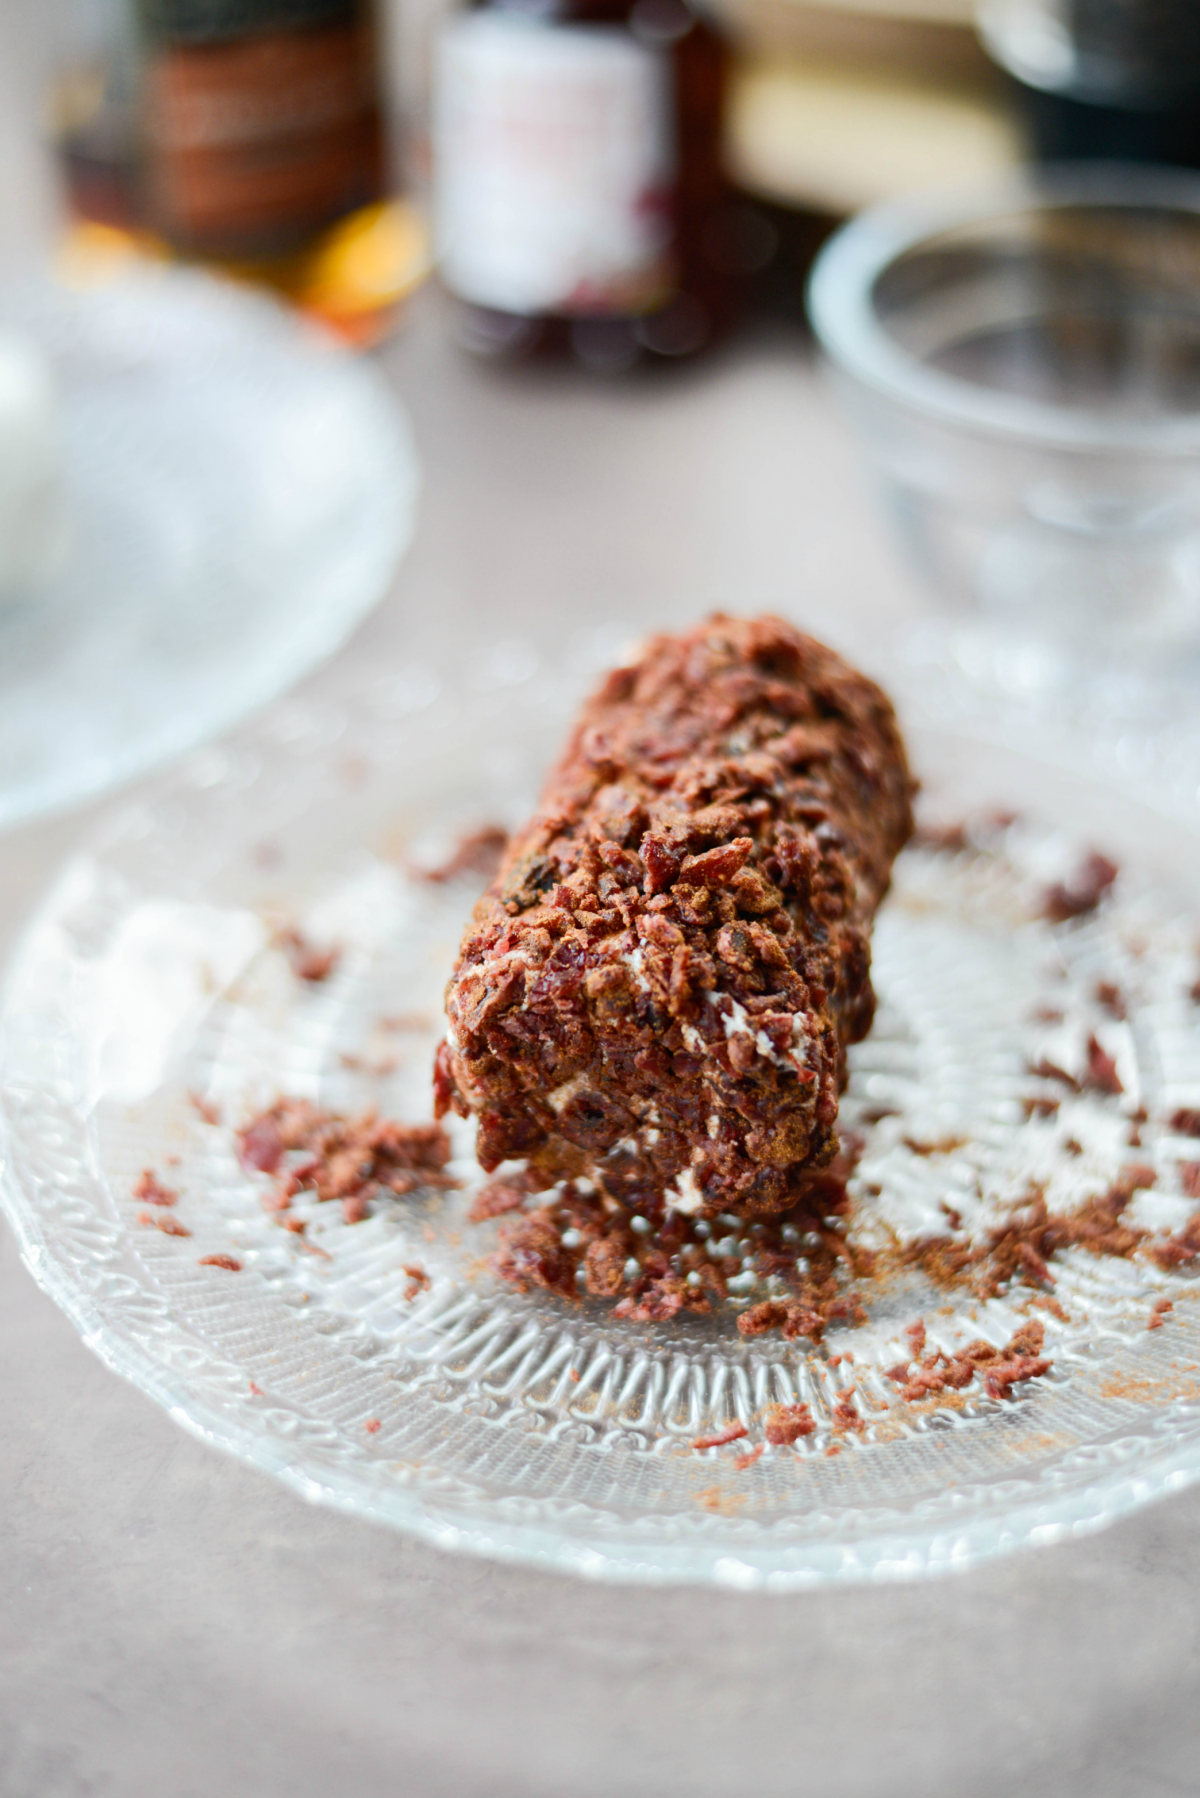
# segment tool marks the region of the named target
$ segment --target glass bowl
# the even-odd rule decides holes
[[[831,239],[814,268],[810,290],[811,319],[878,473],[887,504],[922,575],[945,599],[976,605],[1002,625],[1059,643],[1083,659],[1176,666],[1200,644],[1200,177],[1160,169],[1080,164],[1025,173],[983,189],[907,199],[868,211]]]

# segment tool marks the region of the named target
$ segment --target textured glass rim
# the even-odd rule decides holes
[[[13,797],[0,792],[0,829],[59,815],[150,773],[236,726],[241,720],[277,699],[334,653],[382,599],[415,533],[422,475],[411,425],[398,399],[375,366],[265,292],[251,290],[196,269],[178,269],[151,264],[120,276],[146,288],[181,285],[194,292],[212,287],[227,314],[235,308],[255,330],[272,329],[282,339],[290,339],[298,356],[318,355],[336,374],[358,413],[371,454],[362,460],[371,475],[363,484],[361,519],[353,552],[341,573],[339,601],[297,619],[280,646],[268,680],[258,666],[244,671],[234,662],[205,717],[198,719],[182,712],[108,757],[104,765],[71,777],[53,776],[26,784]],[[25,289],[32,292],[42,283],[28,282]]]
[[[708,1584],[747,1591],[798,1591],[815,1586],[921,1579],[963,1570],[1026,1546],[1048,1546],[1102,1530],[1125,1514],[1200,1481],[1200,1442],[1074,1493],[1069,1502],[1033,1501],[944,1530],[912,1528],[799,1550],[800,1566],[784,1566],[785,1551],[734,1553],[691,1542],[672,1552],[662,1544],[586,1543],[545,1526],[514,1523],[490,1528],[382,1482],[379,1491],[364,1499],[361,1476],[311,1473],[263,1437],[202,1402],[108,1320],[59,1265],[46,1238],[15,1198],[7,1127],[0,1127],[2,1201],[24,1263],[41,1290],[70,1320],[92,1354],[165,1411],[189,1435],[280,1481],[303,1499],[411,1533],[436,1547],[596,1578],[649,1585]]]
[[[205,1373],[218,1384],[231,1367],[227,1358],[183,1323],[146,1272],[137,1291],[141,1317],[154,1313],[156,1342],[186,1349],[190,1366],[182,1373],[138,1339],[125,1319],[93,1294],[49,1231],[36,1201],[36,1177],[22,1163],[13,1126],[13,1093],[0,1085],[0,1195],[25,1265],[103,1363],[134,1385],[197,1439],[275,1477],[307,1499],[407,1531],[437,1546],[598,1579],[650,1584],[703,1583],[738,1589],[786,1592],[821,1585],[916,1579],[961,1570],[1001,1554],[1090,1534],[1142,1505],[1200,1480],[1200,1428],[1155,1452],[1154,1430],[1109,1437],[1101,1445],[1083,1444],[1057,1464],[1066,1479],[1025,1478],[992,1484],[986,1504],[954,1516],[956,1498],[938,1501],[937,1519],[897,1514],[894,1528],[880,1507],[865,1509],[824,1540],[746,1544],[669,1539],[668,1532],[622,1523],[578,1529],[527,1520],[528,1500],[514,1499],[510,1516],[496,1503],[486,1521],[460,1504],[405,1484],[388,1464],[333,1466],[314,1449],[291,1449],[278,1435],[235,1415],[196,1389]],[[1036,719],[1021,716],[1007,700],[992,718],[987,693],[976,686],[969,695],[974,740],[995,742],[998,722],[1007,722],[1008,742],[1066,772],[1098,773],[1086,742],[1039,737]],[[202,754],[163,779],[150,804],[156,811],[186,787],[220,794],[205,775]],[[17,948],[7,986],[69,891],[70,863]],[[127,1234],[99,1201],[87,1219],[92,1237],[119,1247]],[[97,855],[126,834],[119,812],[103,821],[91,838]],[[938,691],[923,725],[964,734]],[[268,719],[248,728],[240,740],[252,750],[277,743]],[[7,1013],[0,1015],[0,1074],[15,1051]],[[1165,1427],[1200,1415],[1200,1406],[1176,1403],[1160,1420]],[[340,714],[358,716],[369,703],[367,686],[338,704]],[[1196,837],[1195,799],[1173,820]],[[273,1400],[277,1415],[304,1416],[284,1400]],[[1125,781],[1126,795],[1140,797],[1143,780]],[[88,1169],[86,1179],[102,1200],[103,1186]],[[128,814],[144,830],[144,806]],[[945,678],[954,678],[952,653],[945,661]],[[930,687],[927,662],[917,689]]]
[[[893,261],[940,233],[1024,211],[1038,215],[1069,207],[1146,208],[1200,214],[1200,176],[1187,171],[1115,162],[1053,164],[971,187],[929,191],[873,206],[837,231],[817,256],[808,284],[808,312],[822,349],[839,370],[895,404],[936,421],[980,434],[1095,455],[1134,450],[1171,457],[1194,456],[1200,449],[1200,415],[1116,426],[1071,410],[1000,393],[927,366],[907,354],[879,323],[871,300],[875,282]]]
[[[966,1521],[957,1529],[911,1528],[796,1551],[800,1565],[786,1566],[787,1551],[734,1553],[691,1542],[673,1552],[661,1544],[585,1542],[546,1527],[515,1522],[490,1528],[385,1483],[365,1498],[361,1476],[326,1471],[323,1478],[303,1468],[267,1439],[195,1397],[120,1329],[78,1288],[18,1196],[6,1122],[0,1118],[0,1195],[23,1261],[41,1290],[59,1307],[100,1362],[154,1402],[193,1438],[277,1479],[305,1500],[407,1531],[436,1547],[603,1580],[655,1585],[709,1583],[733,1589],[785,1593],[823,1585],[891,1582],[951,1574],[1028,1546],[1045,1546],[1097,1532],[1147,1503],[1200,1481],[1200,1441],[1074,1493],[1068,1502],[1041,1499]]]

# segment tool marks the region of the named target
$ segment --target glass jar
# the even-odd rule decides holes
[[[458,302],[460,335],[469,348],[505,358],[545,349],[565,351],[590,368],[613,372],[645,358],[693,356],[717,341],[731,320],[734,292],[729,238],[737,230],[719,154],[728,56],[724,39],[685,0],[482,0],[447,23],[437,45],[433,100],[433,178],[436,242],[442,281]]]

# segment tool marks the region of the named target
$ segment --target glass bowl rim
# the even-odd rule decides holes
[[[903,350],[877,320],[872,300],[873,285],[891,264],[926,240],[956,228],[1026,212],[1043,213],[1069,207],[1148,208],[1200,216],[1200,173],[1148,164],[1077,162],[1031,167],[983,184],[926,190],[871,207],[840,228],[820,251],[808,279],[808,313],[821,349],[838,371],[911,413],[976,434],[1097,455],[1133,450],[1175,458],[1200,454],[1200,412],[1148,422],[1104,423],[1093,414],[1000,392],[928,367]]]

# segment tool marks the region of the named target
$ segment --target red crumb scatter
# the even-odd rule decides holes
[[[751,1304],[737,1318],[737,1328],[746,1339],[777,1331],[789,1342],[804,1337],[818,1345],[831,1322],[861,1323],[867,1314],[851,1279],[869,1277],[876,1259],[847,1240],[844,1222],[850,1212],[845,1164],[828,1169],[813,1194],[811,1212],[792,1212],[785,1227],[772,1218],[743,1224],[749,1240],[727,1255],[710,1232],[697,1235],[696,1220],[643,1201],[637,1219],[610,1199],[569,1180],[528,1212],[518,1207],[539,1199],[526,1175],[502,1176],[480,1211],[499,1205],[515,1210],[501,1225],[501,1246],[489,1263],[497,1274],[523,1291],[545,1290],[573,1303],[583,1297],[614,1301],[614,1315],[639,1323],[663,1322],[688,1311],[703,1314],[726,1295],[728,1281],[750,1262],[759,1277],[777,1281],[792,1290]],[[1070,1317],[1053,1295],[1055,1258],[1067,1248],[1123,1258],[1143,1251],[1164,1267],[1176,1267],[1200,1256],[1200,1218],[1171,1239],[1151,1241],[1150,1232],[1126,1221],[1124,1214],[1135,1191],[1154,1184],[1155,1169],[1142,1162],[1127,1165],[1108,1189],[1087,1199],[1069,1213],[1052,1213],[1036,1185],[975,1242],[951,1234],[926,1238],[888,1253],[888,1270],[918,1268],[940,1286],[967,1292],[982,1302],[1023,1286],[1034,1303],[1063,1322]],[[1021,1357],[984,1344],[950,1355],[928,1348],[923,1319],[908,1328],[908,1360],[898,1360],[885,1375],[909,1402],[955,1392],[974,1380],[985,1359],[1011,1362]],[[1028,1368],[992,1380],[1002,1395],[1037,1371]],[[843,1349],[827,1361],[835,1369],[849,1358]],[[1041,1359],[1040,1350],[1024,1354],[1029,1363]]]
[[[719,1432],[710,1436],[694,1439],[692,1443],[693,1450],[702,1451],[722,1446],[745,1437],[749,1434],[746,1424],[735,1421]]]
[[[939,1350],[927,1350],[913,1366],[899,1365],[887,1371],[887,1377],[902,1387],[900,1398],[909,1402],[922,1402],[948,1392],[958,1392],[982,1375],[985,1393],[992,1398],[1010,1398],[1012,1386],[1022,1380],[1039,1377],[1051,1368],[1053,1362],[1042,1355],[1045,1325],[1035,1318],[1021,1326],[1002,1349],[979,1338],[951,1355]]]
[[[305,983],[318,984],[327,980],[337,967],[342,957],[342,950],[336,946],[320,947],[313,944],[296,925],[286,925],[277,930],[272,939],[273,946],[283,953],[294,976]]]
[[[443,1172],[450,1157],[450,1142],[442,1126],[432,1123],[409,1125],[385,1119],[370,1111],[352,1119],[323,1111],[307,1100],[284,1098],[254,1119],[238,1135],[238,1155],[245,1167],[273,1176],[273,1184],[262,1200],[267,1210],[285,1211],[300,1191],[313,1193],[319,1201],[340,1201],[347,1223],[360,1222],[368,1213],[369,1201],[381,1195],[405,1196],[424,1188],[447,1188],[457,1184]]]
[[[766,1300],[750,1307],[738,1317],[738,1332],[747,1337],[753,1337],[779,1329],[785,1340],[791,1341],[805,1335],[817,1343],[823,1334],[825,1321],[818,1311],[792,1300]]]
[[[1200,979],[1197,979],[1189,989],[1189,995],[1193,1002],[1200,1005]]]
[[[952,1135],[947,1135],[934,1140],[924,1140],[906,1136],[901,1139],[905,1147],[912,1153],[924,1158],[929,1158],[952,1153],[967,1144],[969,1138]]]
[[[1194,1199],[1200,1199],[1200,1162],[1181,1163],[1178,1168],[1178,1173],[1181,1189],[1185,1196]]]
[[[1030,1320],[1017,1331],[996,1358],[986,1363],[983,1379],[985,1394],[994,1399],[1011,1399],[1013,1386],[1027,1380],[1041,1377],[1051,1368],[1052,1361],[1040,1353],[1044,1342],[1044,1325],[1038,1320]]]
[[[144,1169],[132,1189],[132,1197],[141,1202],[159,1206],[170,1207],[176,1204],[179,1196],[176,1190],[166,1187],[152,1170]]]
[[[430,1289],[431,1283],[429,1275],[419,1264],[402,1264],[402,1271],[409,1277],[404,1296],[406,1300],[412,1300],[420,1293]]]
[[[1070,1072],[1046,1057],[1043,1057],[1037,1061],[1028,1063],[1030,1073],[1039,1078],[1059,1082],[1076,1094],[1082,1090],[1081,1082]]]
[[[744,1495],[732,1495],[720,1485],[715,1484],[695,1494],[695,1502],[708,1511],[718,1515],[736,1516],[740,1507],[747,1501]]]
[[[1083,1084],[1088,1089],[1112,1096],[1122,1094],[1124,1088],[1117,1071],[1115,1060],[1103,1047],[1093,1034],[1088,1040],[1087,1051],[1087,1070]]]
[[[263,1391],[252,1379],[249,1383],[249,1390],[253,1396],[260,1397],[264,1396]]]
[[[841,1446],[836,1443],[832,1443],[825,1449],[824,1454],[826,1458],[831,1458],[841,1453]]]
[[[542,1289],[572,1300],[578,1296],[575,1274],[576,1261],[562,1244],[560,1228],[550,1218],[539,1212],[520,1219],[505,1228],[503,1247],[491,1258],[491,1264],[499,1276],[523,1291]]]
[[[1094,911],[1113,885],[1119,872],[1117,865],[1099,852],[1091,852],[1065,881],[1052,885],[1044,894],[1042,906],[1043,915],[1052,923],[1063,923],[1089,914]]]
[[[578,1383],[582,1377],[578,1370],[572,1368],[568,1370],[568,1378],[573,1382]]]
[[[364,1425],[365,1431],[370,1434],[376,1434],[382,1427],[381,1420],[377,1418],[373,1418],[366,1421]]]
[[[950,1383],[947,1372],[942,1371],[935,1367],[928,1367],[921,1365],[907,1374],[901,1395],[903,1399],[910,1402],[919,1401],[944,1391]]]
[[[188,1102],[204,1122],[212,1126],[218,1126],[221,1122],[221,1114],[217,1105],[196,1092],[188,1092]]]
[[[387,1078],[394,1074],[398,1065],[396,1057],[386,1056],[373,1061],[353,1053],[343,1052],[338,1055],[338,1065],[349,1072],[360,1072],[379,1079]]]
[[[569,1300],[582,1296],[614,1302],[614,1315],[638,1323],[664,1322],[684,1312],[703,1315],[727,1295],[727,1280],[743,1270],[743,1256],[721,1254],[708,1236],[697,1233],[697,1220],[668,1210],[660,1199],[643,1199],[637,1222],[651,1224],[651,1230],[635,1229],[632,1213],[582,1184],[569,1180],[535,1209],[520,1212],[501,1223],[499,1249],[489,1258],[493,1272],[522,1291],[547,1290]],[[831,1319],[861,1322],[866,1317],[857,1293],[846,1288],[844,1275],[868,1272],[873,1258],[849,1245],[833,1225],[850,1208],[844,1183],[851,1163],[844,1156],[812,1185],[813,1212],[801,1220],[818,1238],[805,1251],[806,1267],[801,1271],[796,1247],[783,1236],[783,1224],[765,1219],[749,1225],[755,1271],[763,1278],[774,1277],[794,1289],[795,1295],[750,1306],[737,1320],[740,1333],[753,1337],[779,1328],[787,1341],[804,1335],[817,1342]],[[500,1190],[496,1197],[506,1207],[528,1197],[528,1184],[513,1191]]]
[[[143,1212],[138,1215],[138,1224],[145,1226],[154,1227],[164,1234],[175,1237],[190,1237],[192,1233],[179,1219],[170,1212],[159,1211],[154,1213]]]
[[[790,1405],[778,1404],[767,1407],[763,1414],[765,1436],[766,1442],[774,1446],[790,1446],[800,1439],[815,1433],[816,1424],[808,1404],[799,1403]]]
[[[1147,1322],[1147,1329],[1152,1330],[1161,1328],[1165,1321],[1166,1314],[1172,1311],[1174,1307],[1173,1301],[1161,1296],[1153,1305],[1150,1317]]]
[[[922,820],[916,826],[912,840],[913,846],[948,854],[961,853],[971,845],[966,823],[961,821],[939,824]]]
[[[1124,1021],[1127,1016],[1127,1008],[1124,996],[1120,988],[1115,982],[1107,980],[1099,980],[1094,990],[1095,999],[1109,1014],[1120,1021]]]
[[[836,1401],[832,1410],[834,1428],[841,1430],[862,1430],[865,1426],[865,1422],[853,1401],[856,1389],[853,1385],[836,1393]]]
[[[269,1174],[276,1172],[285,1150],[285,1143],[276,1109],[259,1116],[238,1135],[238,1151],[240,1160],[244,1166]]]
[[[491,879],[496,872],[508,843],[508,832],[496,825],[485,825],[465,834],[459,839],[449,857],[442,863],[432,868],[419,868],[414,870],[418,877],[432,883],[442,883],[469,875],[477,876],[483,880]]]
[[[997,1297],[1013,1280],[1035,1288],[1056,1283],[1050,1264],[1059,1251],[1076,1246],[1094,1255],[1127,1258],[1148,1241],[1148,1231],[1126,1222],[1123,1215],[1138,1187],[1153,1183],[1154,1169],[1135,1163],[1123,1171],[1105,1192],[1087,1199],[1069,1213],[1050,1213],[1042,1190],[1035,1185],[980,1242],[964,1243],[948,1236],[928,1238],[907,1246],[899,1257],[902,1265],[920,1268],[940,1286],[965,1286],[981,1300]],[[1166,1244],[1149,1250],[1160,1265],[1177,1264],[1200,1253],[1200,1218],[1196,1243],[1192,1248],[1189,1240],[1171,1251],[1174,1262],[1163,1262]]]
[[[476,1223],[519,1209],[530,1195],[530,1188],[523,1176],[493,1179],[481,1188],[468,1212],[468,1221]]]
[[[1163,1327],[1164,1319],[1160,1313],[1152,1312],[1147,1321],[1146,1326],[1147,1330],[1155,1330]]]
[[[1169,1119],[1171,1129],[1177,1133],[1200,1138],[1200,1109],[1184,1107],[1176,1110]]]
[[[1019,1356],[1006,1361],[997,1362],[987,1369],[984,1375],[984,1389],[988,1396],[995,1399],[1011,1399],[1014,1384],[1043,1376],[1053,1363],[1047,1357]]]
[[[1160,1268],[1167,1272],[1192,1263],[1200,1253],[1200,1218],[1193,1218],[1179,1231],[1153,1246],[1150,1251],[1151,1257]]]
[[[242,1272],[242,1263],[234,1257],[226,1254],[214,1254],[198,1258],[198,1265],[218,1267],[231,1272]]]
[[[650,1279],[639,1294],[623,1298],[614,1308],[614,1315],[638,1322],[655,1322],[668,1320],[687,1308],[707,1311],[710,1307],[702,1292],[693,1293],[679,1276],[667,1272],[660,1276]],[[696,1302],[689,1304],[695,1295]]]
[[[765,1452],[766,1443],[760,1443],[748,1452],[735,1457],[733,1461],[734,1470],[743,1471],[756,1462]]]

